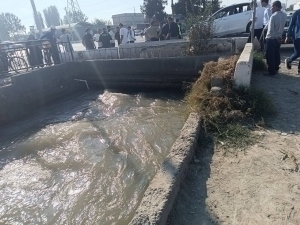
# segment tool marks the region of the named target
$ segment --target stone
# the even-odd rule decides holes
[[[218,87],[212,87],[210,91],[211,94],[215,96],[223,96],[224,94],[224,92],[222,88]]]
[[[217,76],[212,76],[211,79],[211,87],[221,87],[219,88],[223,87],[224,83],[225,83],[224,78]]]

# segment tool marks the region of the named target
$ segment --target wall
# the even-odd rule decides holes
[[[210,61],[217,61],[219,56],[203,56],[199,57],[187,57],[165,58],[160,59],[156,58],[150,59],[139,59],[109,60],[87,61],[80,62],[83,70],[80,76],[80,79],[87,80],[90,86],[97,86],[103,88],[151,88],[182,88],[184,82],[194,82],[199,76],[199,72],[202,68],[204,63]]]
[[[60,65],[54,66],[36,70],[29,73],[19,75],[12,77],[12,85],[3,87],[0,88],[0,125],[22,118],[34,110],[35,108],[40,107],[64,96],[71,94],[77,91],[86,90],[85,86],[82,82],[78,82],[74,80],[78,74],[78,68],[74,67],[68,67],[65,63]]]

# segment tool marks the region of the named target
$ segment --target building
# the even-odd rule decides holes
[[[119,25],[117,24],[121,23],[126,26],[136,26],[138,24],[144,23],[145,18],[143,13],[123,13],[123,14],[119,14],[115,15],[112,16],[114,26],[115,25]]]

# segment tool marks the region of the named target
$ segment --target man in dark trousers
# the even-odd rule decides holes
[[[160,34],[160,38],[161,42],[163,40],[167,40],[168,38],[169,29],[169,25],[168,23],[164,23],[162,22],[160,26],[161,27]]]
[[[256,8],[256,12],[255,17],[253,22],[252,20],[252,26],[254,26],[254,35],[253,39],[256,37],[259,42],[260,42],[261,50],[262,52],[264,49],[264,41],[261,37],[263,31],[263,27],[264,15],[265,8],[258,6],[256,2],[252,1],[250,5],[252,9]],[[251,32],[250,32],[247,43],[251,43],[251,37],[252,39]]]
[[[300,9],[298,9],[293,15],[290,22],[289,27],[286,38],[285,43],[289,43],[289,42],[292,38],[294,45],[294,51],[293,55],[287,58],[286,58],[285,62],[287,69],[291,69],[291,63],[299,57],[300,57]],[[298,74],[300,74],[300,62],[299,60],[298,69]]]
[[[99,38],[99,42],[103,43],[102,44],[102,48],[110,48],[111,46],[111,42],[112,38],[110,34],[107,32],[106,28],[103,28],[102,32]]]
[[[266,38],[266,56],[268,68],[268,73],[263,75],[269,76],[273,76],[278,72],[280,63],[280,48],[282,40],[282,35],[286,21],[287,16],[286,13],[282,12],[281,10],[282,6],[280,1],[275,1],[272,5],[272,15],[269,22],[268,27]]]
[[[169,27],[169,31],[167,37],[168,37],[172,40],[173,39],[179,39],[179,29],[178,25],[174,22],[172,17],[169,17],[168,19]]]
[[[93,40],[93,37],[90,32],[90,28],[86,28],[85,33],[82,39],[82,43],[86,48],[86,50],[91,50],[96,48],[95,44]]]
[[[50,29],[50,31],[48,32],[39,39],[46,39],[50,42],[51,46],[49,50],[54,62],[54,64],[58,64],[60,63],[60,59],[58,49],[57,42],[57,38],[55,34],[56,30],[56,28],[55,26],[51,26]]]

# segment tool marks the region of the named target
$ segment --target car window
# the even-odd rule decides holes
[[[230,15],[230,9],[232,8],[228,7],[226,8],[225,8],[214,15],[214,18],[217,19],[225,17]]]

